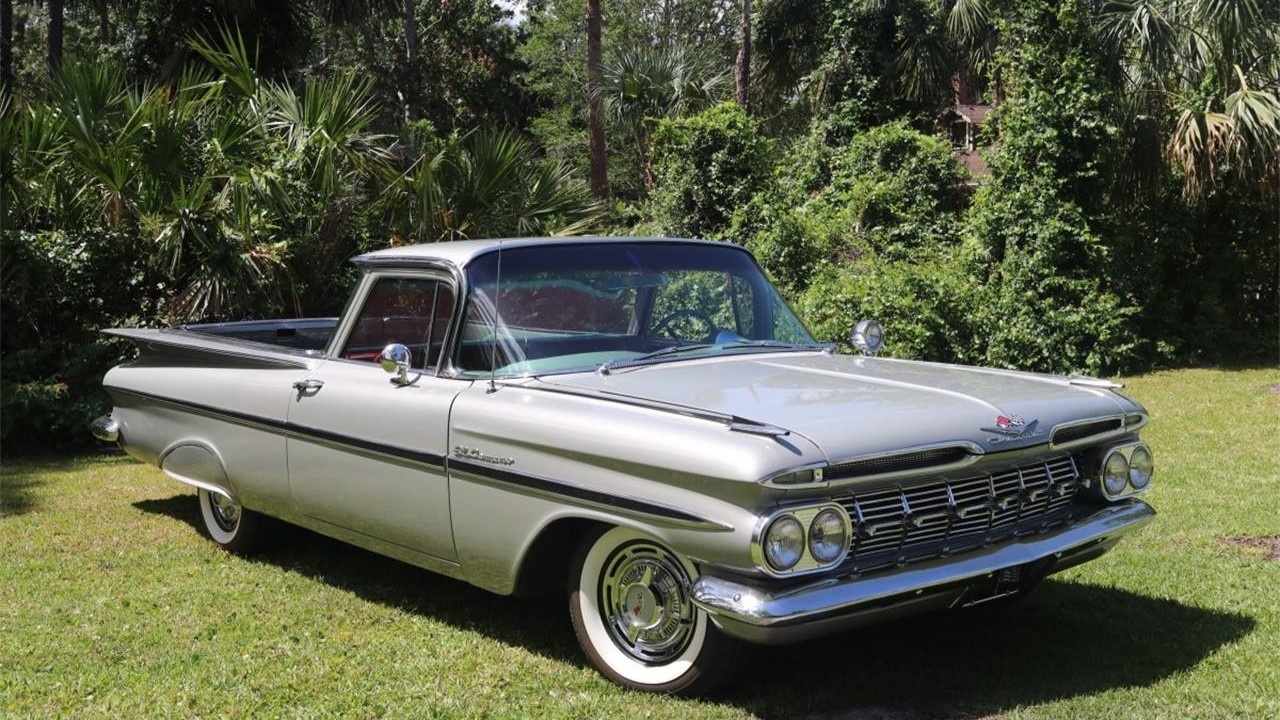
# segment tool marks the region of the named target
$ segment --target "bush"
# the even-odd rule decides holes
[[[1146,343],[1132,321],[1139,308],[1113,291],[1108,276],[1108,248],[1092,231],[1082,210],[1057,196],[1044,180],[1020,189],[992,185],[980,192],[969,216],[969,227],[974,247],[986,252],[992,261],[975,320],[988,331],[985,362],[996,366],[1052,372],[1097,374],[1132,369],[1138,364]]]
[[[883,262],[863,262],[851,265],[826,265],[819,272],[800,299],[800,311],[818,340],[849,346],[849,332],[860,319],[875,319],[886,327],[886,354],[893,357],[963,363],[973,363],[982,356],[984,338],[978,330],[974,313],[982,291],[974,285],[972,272],[966,259],[959,251],[919,263],[901,261]]]
[[[943,141],[911,130],[902,123],[890,123],[859,134],[845,145],[827,148],[821,128],[792,147],[781,162],[773,183],[736,216],[732,236],[748,245],[779,284],[792,292],[804,291],[822,262],[845,263],[868,257],[898,261],[927,259],[936,249],[956,245],[959,237],[959,214],[965,204],[965,174]]]
[[[771,160],[771,143],[759,133],[755,123],[740,106],[726,102],[687,118],[659,120],[653,134],[653,155],[655,182],[650,198],[650,206],[655,224],[668,235],[719,238],[729,227],[734,212],[745,205],[765,184]]]

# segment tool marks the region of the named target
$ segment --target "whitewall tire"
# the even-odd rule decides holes
[[[250,553],[261,548],[265,539],[267,518],[251,510],[246,509],[238,502],[223,495],[200,488],[197,493],[205,529],[211,539],[221,547],[231,552],[242,554]]]
[[[586,538],[575,557],[569,583],[570,613],[577,639],[590,660],[602,674],[618,684],[641,691],[686,694],[707,691],[734,670],[734,642],[716,628],[705,612],[690,603],[690,587],[698,575],[696,567],[655,539],[631,529],[617,527]]]

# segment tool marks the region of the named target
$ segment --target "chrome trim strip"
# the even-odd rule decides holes
[[[791,430],[773,425],[737,416],[670,402],[650,399],[606,391],[588,390],[539,380],[538,382],[522,385],[524,388],[640,407],[718,423],[733,431],[777,437],[791,435]]]
[[[1122,383],[1117,383],[1113,381],[1097,378],[1080,376],[1078,377],[1073,377],[1068,380],[1068,384],[1078,386],[1105,389],[1121,389],[1126,386]]]
[[[111,328],[100,331],[104,334],[123,338],[135,343],[141,349],[155,351],[159,348],[174,348],[186,352],[224,357],[271,367],[298,369],[310,368],[312,363],[322,359],[316,351],[295,349],[233,338],[210,336],[178,328],[145,329],[125,328]]]
[[[191,411],[217,419],[249,426],[293,438],[324,443],[364,453],[413,462],[435,468],[444,468],[444,456],[401,446],[381,443],[369,439],[335,433],[326,430],[184,400],[163,397],[140,391],[108,386],[109,392],[138,398]]]
[[[775,589],[706,574],[695,583],[691,593],[694,604],[713,615],[755,627],[777,628],[801,625],[857,612],[860,606],[905,599],[950,586],[974,582],[993,572],[1050,558],[1059,559],[1097,545],[1104,546],[1150,522],[1156,516],[1156,511],[1144,502],[1132,501],[1105,507],[1073,524],[1043,535],[1020,538],[967,554],[914,565],[898,570],[864,577],[854,574],[836,578],[826,578],[798,588]]]
[[[633,513],[714,528],[718,530],[730,531],[734,529],[732,525],[666,505],[626,496],[619,495],[547,478],[521,473],[450,457],[446,460],[449,472],[459,471],[471,476],[507,486],[514,486],[559,498],[567,498],[591,505],[626,511]]]
[[[1099,442],[1133,433],[1145,426],[1149,417],[1144,413],[1132,412],[1130,413],[1105,415],[1060,423],[1052,427],[1049,432],[1049,447],[1054,450],[1075,448],[1095,444]],[[1120,426],[1112,430],[1093,434],[1056,444],[1053,439],[1060,430],[1111,420],[1120,420]],[[1129,424],[1128,419],[1135,416],[1140,417],[1139,422]]]

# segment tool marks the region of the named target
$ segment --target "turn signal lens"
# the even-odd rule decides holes
[[[814,559],[823,564],[829,564],[838,560],[844,552],[848,538],[845,521],[839,512],[833,509],[827,509],[822,511],[815,516],[809,528],[809,550]]]
[[[764,553],[767,561],[772,568],[778,571],[788,571],[799,562],[803,554],[805,545],[805,535],[803,525],[792,515],[782,515],[772,522],[765,534]]]
[[[1113,497],[1123,494],[1129,480],[1129,464],[1121,451],[1112,451],[1106,458],[1103,469],[1103,483],[1106,493]]]

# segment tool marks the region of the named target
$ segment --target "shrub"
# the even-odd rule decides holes
[[[947,362],[972,363],[981,357],[984,339],[973,316],[982,291],[974,283],[969,263],[959,250],[921,262],[864,262],[842,265],[828,264],[821,269],[800,299],[800,311],[818,340],[849,346],[849,333],[860,319],[872,318],[886,327],[886,354],[895,357]]]
[[[890,123],[859,134],[845,145],[827,148],[821,128],[788,149],[772,184],[736,216],[732,236],[748,245],[779,284],[790,291],[804,291],[822,262],[845,263],[868,257],[889,260],[923,259],[936,248],[956,245],[959,237],[959,214],[965,202],[965,174],[943,141],[911,130],[902,123]]]
[[[726,102],[684,119],[658,121],[653,134],[653,155],[655,178],[650,207],[655,223],[668,235],[719,237],[728,229],[734,212],[745,205],[765,184],[770,165],[771,143],[759,133],[755,123],[740,106]]]

